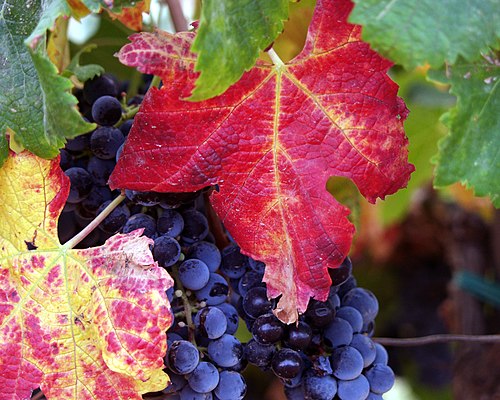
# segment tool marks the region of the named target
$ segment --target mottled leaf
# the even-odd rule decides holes
[[[168,377],[162,373],[163,359],[166,349],[166,329],[170,326],[172,318],[165,292],[173,283],[165,270],[156,266],[149,248],[153,240],[140,235],[140,230],[124,235],[118,234],[108,239],[103,246],[81,250],[69,249],[59,244],[57,234],[57,221],[69,192],[69,181],[60,168],[57,160],[47,161],[26,152],[11,154],[0,171],[0,212],[3,222],[0,226],[0,381],[2,399],[29,399],[32,390],[40,386],[48,399],[141,399],[140,393],[145,392],[145,381],[151,384],[149,390],[161,390],[167,385]]]
[[[318,2],[303,52],[286,64],[270,65],[260,62],[222,95],[210,100],[199,102],[184,101],[192,91],[197,74],[194,70],[195,56],[189,49],[195,34],[187,33],[172,35],[160,31],[133,35],[132,42],[121,50],[119,56],[123,63],[162,77],[163,89],[151,89],[146,96],[110,182],[112,187],[159,191],[190,191],[218,183],[220,190],[211,197],[217,213],[244,252],[267,263],[265,279],[270,297],[283,294],[276,312],[283,321],[292,322],[305,310],[311,296],[325,300],[331,282],[326,269],[340,265],[350,247],[354,229],[346,217],[350,211],[338,203],[324,188],[329,176],[342,176],[353,180],[363,195],[373,202],[405,186],[413,168],[407,161],[407,141],[402,128],[407,109],[397,95],[397,87],[385,74],[391,63],[381,58],[360,40],[360,27],[345,22],[353,4],[344,0],[323,0]]]
[[[148,13],[150,6],[150,0],[142,0],[129,3],[134,6],[129,7],[125,7],[118,12],[111,8],[106,9],[110,15],[114,19],[118,19],[122,23],[129,28],[133,30],[138,31],[142,30],[142,12]]]
[[[432,73],[431,77],[442,82],[451,84],[451,93],[457,96],[457,105],[443,116],[443,122],[449,127],[449,134],[440,143],[434,185],[443,186],[458,182],[474,188],[475,194],[479,196],[489,196],[496,207],[500,207],[500,82],[500,60],[492,56],[475,63],[461,62],[440,73]]]
[[[142,30],[142,12],[149,12],[150,0],[68,0],[69,3],[74,13],[78,18],[86,15],[90,12],[98,13],[103,9],[107,11],[113,19],[117,19],[129,28],[135,30]]]
[[[31,52],[24,42],[35,26],[42,12],[40,5],[34,2],[27,9],[25,1],[15,0],[4,0],[0,3],[3,12],[0,16],[0,70],[1,74],[0,85],[0,136],[4,136],[8,128],[15,132],[16,140],[25,148],[41,157],[48,158],[57,156],[60,148],[64,146],[66,138],[71,138],[94,129],[95,125],[84,122],[76,108],[77,99],[69,92],[72,87],[71,81],[58,75],[55,67],[44,55]],[[0,150],[0,154],[6,155],[6,140],[0,140],[4,147]],[[1,158],[0,165],[5,160]]]
[[[500,8],[498,0],[425,0],[416,2],[412,0],[354,0],[356,5],[350,18],[351,22],[363,25],[363,39],[369,42],[374,49],[382,53],[395,62],[410,68],[427,63],[434,67],[439,67],[445,63],[454,63],[460,55],[469,60],[475,59],[490,46],[498,46],[500,35]]]
[[[203,2],[198,33],[191,49],[198,54],[196,70],[201,72],[190,100],[197,101],[213,97],[222,93],[231,85],[240,79],[243,73],[253,67],[261,51],[270,45],[283,29],[283,22],[288,16],[288,0],[207,0]]]

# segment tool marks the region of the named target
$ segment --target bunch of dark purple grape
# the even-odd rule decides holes
[[[163,193],[126,191],[127,199],[110,213],[98,227],[80,243],[79,247],[102,245],[106,239],[117,232],[127,233],[139,228],[144,228],[144,235],[154,239],[153,256],[160,266],[167,269],[174,279],[176,285],[167,292],[174,317],[172,328],[167,332],[168,349],[164,362],[172,384],[162,392],[165,398],[187,400],[208,399],[231,400],[243,399],[247,391],[243,371],[249,362],[266,371],[270,370],[283,382],[287,399],[333,400],[379,399],[394,384],[394,374],[387,364],[387,354],[384,348],[371,340],[378,303],[372,293],[355,285],[350,260],[346,259],[340,268],[330,271],[332,285],[327,302],[311,301],[309,307],[296,324],[285,326],[272,313],[276,303],[268,298],[263,280],[265,265],[242,254],[238,246],[231,241],[216,239],[207,220],[207,189],[194,193]],[[61,166],[71,181],[70,195],[59,221],[59,240],[64,243],[94,219],[119,193],[113,193],[106,185],[134,119],[127,119],[127,110],[141,103],[141,97],[136,97],[125,103],[113,78],[105,75],[87,82],[79,96],[81,113],[100,126],[92,132],[70,140],[61,152]],[[235,337],[240,321],[244,321],[254,339],[244,345]],[[220,250],[216,243],[231,243]]]
[[[87,81],[84,85],[83,90],[77,93],[81,113],[91,122],[95,122],[99,126],[92,132],[69,140],[60,154],[60,164],[65,173],[69,177],[71,184],[69,196],[59,222],[59,236],[62,243],[74,236],[77,232],[95,218],[97,214],[105,208],[118,193],[112,193],[107,184],[110,175],[114,168],[121,149],[133,123],[133,119],[125,120],[124,107],[130,107],[141,102],[141,97],[136,97],[129,105],[122,103],[117,82],[109,76],[105,75]],[[111,218],[107,219],[99,228],[86,237],[79,247],[90,247],[102,242],[110,236],[118,231],[130,215],[130,210],[125,205],[114,210]]]
[[[378,310],[378,301],[370,291],[357,287],[355,279],[352,275],[352,264],[348,257],[339,268],[330,270],[332,284],[328,300],[324,302],[312,300],[307,309],[296,324],[285,325],[273,315],[273,302],[267,299],[265,285],[261,283],[257,283],[242,294],[240,313],[253,337],[246,345],[245,356],[248,362],[264,370],[270,370],[283,382],[287,399],[329,400],[334,399],[349,400],[382,399],[382,394],[388,391],[394,384],[394,373],[387,365],[388,358],[385,348],[371,340],[374,330],[374,320]],[[245,278],[243,274],[239,286]]]

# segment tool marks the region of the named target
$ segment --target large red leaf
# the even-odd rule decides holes
[[[189,49],[194,33],[169,34],[159,31],[134,35],[118,56],[122,62],[163,78],[163,88],[150,90],[145,98],[121,157],[110,181],[112,188],[127,188],[145,191],[193,191],[208,185],[220,184],[220,192],[212,196],[214,208],[244,253],[267,263],[265,279],[270,297],[282,296],[276,313],[284,322],[292,322],[304,311],[311,296],[323,300],[327,297],[330,280],[326,269],[338,266],[349,250],[354,229],[346,217],[350,211],[337,202],[324,188],[330,175],[351,178],[364,196],[372,202],[405,186],[413,169],[407,161],[407,141],[402,127],[408,110],[397,94],[397,86],[385,74],[391,63],[377,55],[360,38],[360,27],[346,22],[353,4],[346,0],[319,0],[303,51],[287,65],[270,65],[260,62],[225,93],[213,99],[195,103],[184,101],[191,93],[197,75],[194,71],[195,56]]]

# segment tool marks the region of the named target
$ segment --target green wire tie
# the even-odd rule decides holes
[[[474,273],[467,271],[460,271],[454,274],[453,283],[461,289],[470,293],[476,297],[500,309],[500,284],[494,282],[486,279]]]

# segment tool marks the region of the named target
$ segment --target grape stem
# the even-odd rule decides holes
[[[161,78],[160,77],[155,75],[153,77],[148,90],[154,87],[158,88],[161,82]]]
[[[125,112],[123,113],[120,119],[114,126],[114,127],[118,127],[120,126],[126,121],[133,118],[138,112],[140,108],[140,106],[135,106],[130,108]]]
[[[126,111],[122,116],[123,122],[128,120],[132,118],[136,115],[140,108],[140,106],[135,106]]]
[[[44,398],[45,397],[43,393],[43,391],[42,393],[41,391],[37,393],[31,397],[31,400],[40,400]]]
[[[386,346],[406,347],[432,344],[437,343],[445,343],[457,341],[462,342],[470,342],[483,343],[500,342],[500,334],[486,335],[477,335],[455,334],[437,334],[411,338],[398,338],[376,337],[373,338],[374,341]]]
[[[192,309],[184,287],[183,287],[182,283],[178,277],[178,269],[175,264],[172,268],[172,274],[171,274],[174,278],[177,287],[182,293],[181,297],[183,305],[184,310],[184,314],[188,328],[188,338],[191,343],[196,347],[196,343],[195,339],[194,334],[195,327],[192,318]]]
[[[217,247],[221,250],[225,248],[230,242],[227,236],[224,231],[221,221],[217,215],[210,201],[210,192],[206,192],[203,194],[205,202],[205,209],[207,218],[209,225],[210,230],[214,236]]]
[[[92,232],[123,200],[127,197],[123,194],[121,194],[116,198],[93,220],[84,229],[71,239],[65,243],[62,247],[68,250],[73,248]]]

